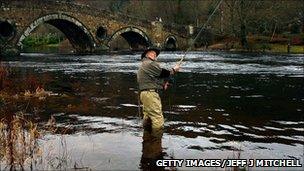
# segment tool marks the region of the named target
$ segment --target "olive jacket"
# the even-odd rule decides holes
[[[139,89],[140,91],[150,89],[155,89],[159,90],[164,88],[163,87],[164,79],[169,78],[170,74],[170,71],[166,69],[160,67],[160,66],[156,61],[146,57],[142,59],[142,62],[137,73],[137,80],[139,87]]]

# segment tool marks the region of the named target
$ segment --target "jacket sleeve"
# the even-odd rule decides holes
[[[152,74],[156,77],[163,78],[168,78],[170,75],[170,71],[166,69],[161,68],[157,62],[153,61],[151,64],[151,68],[154,74]]]
[[[162,78],[168,78],[170,75],[170,71],[165,69],[162,69],[159,77]]]
[[[161,75],[162,69],[157,62],[153,61],[154,62],[151,62],[148,68],[150,69],[148,69],[150,74],[154,77],[159,77]]]

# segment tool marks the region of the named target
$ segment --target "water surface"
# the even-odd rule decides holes
[[[181,70],[174,79],[174,83],[168,91],[162,93],[164,115],[166,120],[164,133],[162,137],[161,148],[163,158],[179,159],[206,158],[220,159],[233,158],[240,154],[240,158],[249,159],[275,159],[284,158],[299,159],[303,165],[304,123],[303,107],[304,103],[304,87],[303,78],[304,56],[300,55],[244,54],[215,52],[191,52],[186,57]],[[42,106],[39,115],[27,114],[36,118],[43,128],[46,123],[52,115],[56,120],[57,132],[44,135],[40,143],[44,151],[44,156],[67,156],[67,168],[78,167],[87,167],[93,169],[125,169],[129,170],[140,169],[143,163],[143,130],[140,123],[137,93],[136,72],[140,63],[140,55],[89,55],[85,56],[29,53],[24,53],[20,58],[4,61],[3,64],[15,69],[18,73],[15,79],[21,81],[33,74],[37,78],[47,76],[51,79],[44,88],[58,95],[48,97]],[[176,52],[168,52],[160,54],[159,61],[165,67],[171,68],[181,57],[184,53]],[[38,168],[49,169],[51,164],[46,160],[44,164]],[[302,170],[303,168],[282,168],[278,170]],[[220,168],[204,168],[208,170],[215,170]],[[266,168],[276,170],[279,168]]]

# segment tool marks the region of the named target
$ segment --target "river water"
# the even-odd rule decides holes
[[[56,120],[57,132],[45,134],[39,142],[45,157],[58,156],[51,161],[47,160],[36,168],[45,169],[50,169],[52,164],[58,167],[59,159],[65,157],[66,161],[66,168],[114,169],[131,170],[145,169],[145,151],[160,151],[163,159],[225,159],[230,158],[253,159],[298,159],[303,165],[304,139],[304,84],[303,79],[304,55],[245,54],[218,52],[192,52],[187,55],[182,67],[181,72],[177,74],[169,90],[161,94],[162,98],[165,121],[165,128],[160,141],[153,145],[144,145],[143,138],[143,130],[139,116],[136,76],[136,72],[140,63],[139,54],[133,55],[89,55],[85,56],[31,53],[24,53],[21,57],[1,62],[5,65],[15,69],[18,73],[15,78],[21,81],[30,75],[38,78],[48,76],[48,84],[44,85],[45,90],[51,91],[55,96],[48,97],[40,112],[35,118],[43,128],[52,115]],[[162,66],[170,68],[180,59],[183,53],[179,52],[164,52],[159,57],[159,61]],[[295,168],[266,168],[272,170],[302,170],[304,166]],[[216,170],[221,168],[186,168],[182,169]],[[249,168],[249,170],[265,170],[265,168]]]

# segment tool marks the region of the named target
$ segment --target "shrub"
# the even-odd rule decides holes
[[[56,44],[60,43],[63,39],[58,36],[54,34],[47,34],[49,35],[35,36],[29,36],[25,38],[22,42],[25,47],[30,47],[41,46],[45,45]]]
[[[300,36],[296,36],[291,39],[291,44],[294,45],[302,45],[304,43],[302,38]]]

